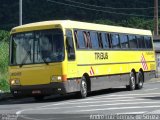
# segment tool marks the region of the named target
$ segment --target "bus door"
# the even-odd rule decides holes
[[[68,62],[67,60],[68,64],[67,69],[68,72],[67,77],[72,78],[76,77],[77,73],[77,64],[75,58],[76,58],[75,54],[74,43],[73,42],[72,31],[68,29],[66,31],[66,46],[67,56]]]

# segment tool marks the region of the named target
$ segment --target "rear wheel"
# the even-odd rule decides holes
[[[135,90],[136,84],[136,78],[134,73],[132,71],[130,74],[129,86],[129,90],[132,90],[130,91]]]
[[[136,86],[136,89],[142,89],[143,88],[144,78],[144,77],[141,71],[139,71],[137,79],[138,79],[138,82]]]
[[[79,94],[81,98],[86,98],[87,96],[87,84],[86,79],[83,75],[80,86],[80,94]]]

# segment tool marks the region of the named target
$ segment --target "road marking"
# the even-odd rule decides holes
[[[160,81],[160,80],[156,80],[158,81],[150,81],[144,84],[148,84],[153,83],[154,84],[155,83],[159,83]]]
[[[160,106],[156,105],[152,106],[138,106],[124,107],[117,107],[109,108],[99,109],[95,109],[83,110],[79,110],[75,111],[77,110],[66,112],[63,113],[74,113],[87,112],[92,112],[90,111],[94,112],[92,111],[98,111],[111,110],[118,110],[131,109],[135,109],[148,108],[160,108]]]
[[[76,104],[76,105],[80,104],[84,103],[82,104],[86,104],[95,103],[93,104],[102,103],[108,103],[121,102],[126,102],[137,101],[141,101],[146,99],[128,99],[126,100],[119,100],[105,101],[97,101],[85,102],[81,102],[75,103],[77,102],[70,103],[66,103],[68,106],[68,104],[72,105]],[[51,105],[39,107],[41,108],[55,106],[57,106],[57,104],[51,104]]]
[[[134,95],[134,96],[140,96],[140,95],[143,95],[143,97],[156,97],[156,96],[153,96],[153,94],[155,94],[155,95],[159,95],[160,93],[149,93],[149,94],[144,93],[144,94],[126,94],[126,95],[110,95],[105,97],[99,97],[99,99],[96,98],[96,99],[95,98],[92,98],[92,99],[85,99],[85,101],[84,100],[69,101],[69,102],[66,101],[66,102],[58,103],[56,104],[54,103],[54,104],[50,104],[50,105],[44,105],[44,106],[36,107],[40,109],[40,108],[45,108],[45,107],[52,107],[52,106],[65,105],[65,104],[72,104],[73,105],[73,104],[93,103],[94,102],[95,103],[95,102],[101,102],[102,98],[103,98],[103,102],[104,100],[112,100],[112,103],[113,101],[117,101],[118,102],[118,101],[125,101],[125,100],[120,100],[120,99],[127,99],[128,102],[130,99],[132,101],[136,100],[136,99],[133,99],[137,97],[121,97],[121,96],[126,96],[126,95]],[[24,112],[24,111],[30,111],[30,110],[34,110],[34,108],[24,109],[16,112],[17,115],[22,113],[22,112]],[[114,97],[114,98],[108,98],[108,97]],[[89,100],[92,100],[91,102],[88,102]],[[96,101],[93,101],[93,100],[96,100]],[[151,96],[150,94],[152,94]],[[118,96],[117,98],[116,96]],[[145,100],[144,98],[143,100]],[[150,95],[150,96],[147,95]],[[84,102],[87,101],[87,102]],[[117,100],[117,99],[119,99]],[[107,98],[106,97],[107,97]]]
[[[76,108],[83,108],[94,107],[109,106],[125,105],[131,105],[146,104],[157,104],[158,103],[159,105],[159,101],[155,102],[135,102],[129,103],[131,102],[125,103],[117,103],[107,104],[93,105],[88,105],[78,106],[74,106],[75,109]],[[61,107],[47,108],[35,108],[22,111],[21,112],[21,113],[25,111],[27,112],[28,111],[38,111],[47,110],[51,110],[64,109],[62,110],[67,109],[69,110],[67,111],[71,111],[68,109],[72,108],[73,108],[73,106],[69,106],[71,107]],[[120,108],[124,108],[122,107],[117,107]],[[111,108],[106,108],[109,109],[113,109]],[[82,109],[81,111],[83,111]],[[68,112],[70,113],[72,112]],[[18,112],[17,114],[19,114]]]
[[[102,96],[98,96],[91,99],[94,99],[100,98],[113,97],[117,97],[130,96],[140,96],[153,95],[160,95],[160,92],[158,93],[153,92],[155,93],[150,93],[136,94],[129,94],[131,93],[127,94],[119,95],[118,94],[112,95]]]
[[[117,102],[120,101],[120,99],[125,99],[129,100],[131,99],[135,100],[136,96],[145,97],[156,97],[152,95],[160,95],[160,93],[153,93],[153,92],[151,93],[135,94],[130,94],[132,93],[120,95],[119,94],[109,95],[106,94],[105,97],[103,94],[103,96],[101,95],[93,97],[95,96],[90,96],[93,98],[88,98],[81,100],[83,99],[79,100],[70,101],[72,100],[70,100],[63,102],[54,104],[46,105],[38,107],[36,108],[42,108],[55,106],[67,104],[75,104],[90,103],[101,102],[102,99],[104,103],[104,99],[105,100],[117,101],[115,100],[118,99]],[[16,114],[20,114],[25,111],[33,110],[35,108],[32,108],[28,109],[24,109],[16,112]],[[128,96],[128,97],[126,97],[124,96]],[[131,97],[129,97],[129,96],[133,96]],[[112,97],[114,98],[109,98]],[[122,101],[124,100],[121,100]],[[88,102],[89,101],[91,102]]]
[[[153,89],[147,89],[143,91],[150,91],[159,89],[160,88],[155,88]]]
[[[110,101],[108,102],[113,102],[116,101],[114,102],[125,101],[136,101],[136,98],[135,100],[136,97],[118,97],[110,98],[106,97],[108,98],[104,97],[106,98],[103,97],[103,99],[94,99],[91,101],[88,100],[87,102],[85,101],[80,101],[76,102],[78,101],[73,101],[60,103],[54,104],[56,103],[52,104],[39,107],[40,108],[48,107],[55,106],[63,105],[68,104],[72,105],[75,104],[79,104],[88,103],[86,104],[91,103],[101,103],[101,100],[103,102],[107,102],[109,101],[103,101],[106,100],[112,100]],[[149,96],[145,95],[142,97],[156,97],[158,96],[151,95]],[[141,98],[140,98],[140,100],[146,100]],[[102,98],[101,96],[100,98]]]
[[[139,112],[129,112],[117,113],[115,114],[143,114],[149,111],[141,111]]]

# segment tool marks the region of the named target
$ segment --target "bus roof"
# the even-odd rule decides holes
[[[46,21],[33,23],[27,24],[13,28],[11,31],[11,34],[20,32],[24,32],[38,30],[49,29],[63,27],[61,28],[66,28],[81,29],[94,30],[101,31],[112,32],[133,34],[148,35],[152,35],[151,31],[149,30],[138,29],[125,27],[115,26],[99,24],[92,23],[82,22],[67,20],[56,20],[52,21]]]

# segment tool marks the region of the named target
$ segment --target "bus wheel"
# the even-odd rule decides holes
[[[43,101],[44,100],[44,96],[34,96],[34,99],[37,101]]]
[[[87,84],[86,79],[83,75],[80,86],[80,97],[82,98],[86,98],[87,96]]]
[[[135,90],[136,84],[136,80],[135,75],[132,71],[130,74],[129,86],[129,90]]]
[[[138,82],[136,86],[137,89],[141,89],[143,86],[144,79],[143,75],[141,71],[139,71],[138,76]]]

